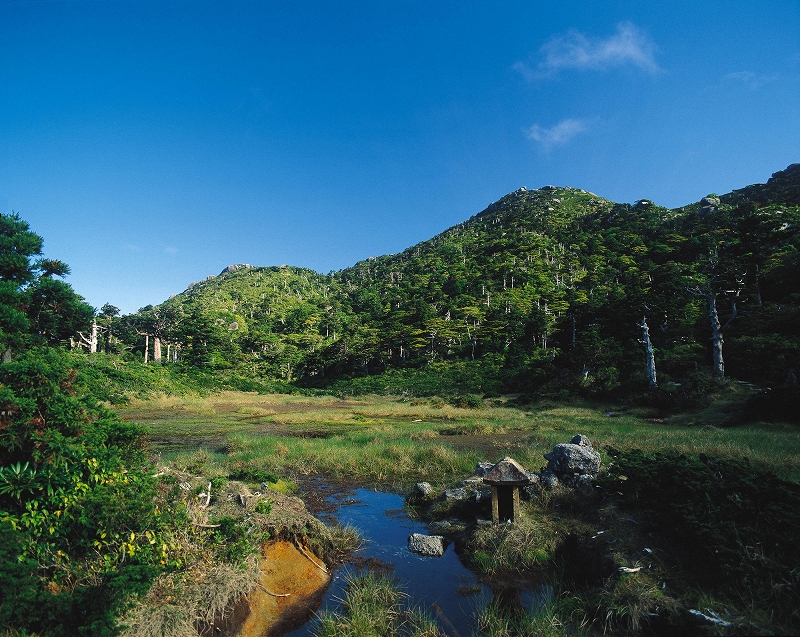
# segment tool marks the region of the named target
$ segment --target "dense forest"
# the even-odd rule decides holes
[[[121,353],[149,362],[178,362],[185,367],[304,387],[360,388],[365,391],[416,392],[457,391],[481,393],[608,394],[651,392],[680,401],[715,377],[729,376],[764,386],[783,384],[800,364],[800,234],[800,164],[794,164],[767,181],[672,210],[646,200],[621,205],[579,189],[553,186],[512,192],[468,220],[398,254],[370,258],[326,275],[296,267],[231,266],[164,302],[122,317],[109,305],[98,313],[90,349]]]

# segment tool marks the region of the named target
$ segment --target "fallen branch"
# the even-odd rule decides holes
[[[695,617],[703,620],[709,623],[723,627],[729,627],[733,626],[733,623],[723,620],[714,612],[709,609],[706,609],[706,614],[694,609],[689,609],[688,613]]]
[[[302,547],[299,542],[295,542],[295,547],[313,564],[318,568],[324,572],[324,573],[329,574],[329,572],[325,566],[320,565],[313,559],[311,557]]]
[[[278,597],[280,598],[284,597],[288,597],[292,594],[288,593],[284,594],[280,594],[274,593],[268,590],[262,585],[259,582],[258,587],[267,594],[274,597]]]

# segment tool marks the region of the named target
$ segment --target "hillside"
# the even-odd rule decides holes
[[[120,319],[117,334],[133,351],[144,349],[144,332],[170,346],[170,356],[206,368],[246,370],[251,375],[320,386],[344,377],[371,376],[388,371],[474,369],[482,379],[476,389],[602,392],[676,387],[699,374],[727,375],[757,383],[781,383],[800,363],[800,271],[798,221],[800,210],[800,165],[796,163],[767,181],[670,211],[644,199],[632,205],[615,203],[579,189],[553,186],[512,192],[462,223],[399,254],[373,257],[327,276],[296,267],[231,267],[153,308]]]

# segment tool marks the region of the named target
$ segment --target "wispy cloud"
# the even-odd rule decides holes
[[[528,138],[540,144],[545,151],[550,151],[553,147],[565,145],[575,137],[575,136],[588,131],[588,120],[568,118],[563,120],[550,128],[545,128],[537,124],[525,129],[525,133]]]
[[[180,251],[176,247],[168,245],[163,245],[163,249],[164,253],[171,254],[176,254]]]
[[[606,38],[591,38],[577,31],[571,31],[564,35],[554,36],[541,47],[539,52],[542,59],[537,63],[530,64],[522,61],[516,63],[512,66],[530,81],[553,76],[563,69],[594,70],[606,70],[613,67],[632,66],[649,73],[656,73],[661,70],[655,60],[656,45],[648,35],[630,22],[624,22],[617,25],[616,33]]]
[[[726,74],[723,79],[728,81],[741,83],[747,88],[751,90],[756,90],[767,84],[780,80],[780,74],[767,75],[759,74],[749,71],[740,71]]]

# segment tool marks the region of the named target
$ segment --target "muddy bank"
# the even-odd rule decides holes
[[[262,554],[261,569],[258,587],[240,602],[224,628],[213,634],[234,637],[261,637],[272,634],[282,634],[307,622],[319,606],[325,589],[330,581],[330,575],[322,562],[315,558],[308,548],[285,541],[278,541],[266,545]]]

